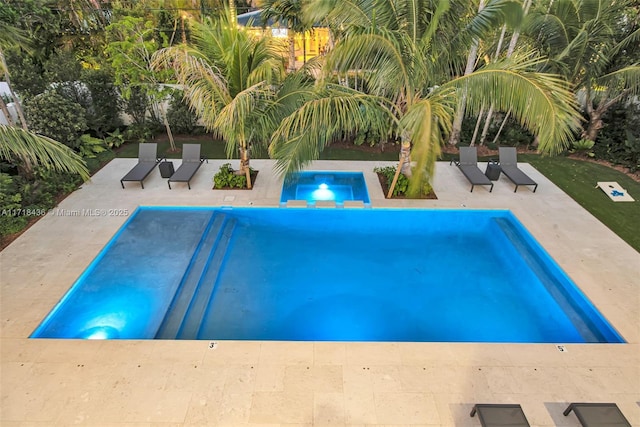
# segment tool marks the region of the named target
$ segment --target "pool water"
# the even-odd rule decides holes
[[[364,202],[365,206],[369,206],[370,202],[364,178],[363,173],[359,172],[307,171],[294,173],[284,180],[280,203],[285,205],[288,200],[306,200],[310,205],[318,201],[333,201],[340,205],[347,201],[355,200]]]
[[[509,211],[448,210],[229,208],[140,208],[135,212],[32,335],[39,338],[221,339],[236,340],[513,342],[547,343],[625,342]]]

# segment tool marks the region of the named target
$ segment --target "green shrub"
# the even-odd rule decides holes
[[[603,117],[604,126],[600,131],[593,149],[594,154],[596,158],[608,161],[612,163],[622,165],[628,168],[633,172],[640,169],[640,106],[630,102],[628,105],[621,104],[611,108]]]
[[[27,222],[27,216],[22,214],[21,194],[18,193],[12,177],[4,173],[0,173],[0,237],[18,232],[26,226]]]
[[[590,157],[594,157],[595,155],[592,150],[593,146],[594,146],[595,142],[587,139],[580,139],[571,143],[572,149],[569,151],[574,152],[581,152],[585,154]]]
[[[24,208],[37,209],[49,209],[54,207],[57,203],[58,198],[62,195],[67,194],[75,190],[82,182],[78,176],[40,168],[35,169],[35,181],[30,181],[22,180],[19,184],[22,197],[22,204]]]
[[[53,91],[49,91],[28,100],[24,104],[26,116],[32,131],[49,137],[75,149],[79,146],[79,137],[87,129],[87,125],[84,108],[78,104]]]
[[[109,132],[107,137],[105,139],[105,143],[107,147],[111,149],[120,147],[125,141],[125,135],[121,132],[119,128],[116,128],[113,132]]]
[[[180,134],[191,134],[197,129],[197,118],[195,114],[191,112],[187,104],[182,100],[182,92],[175,92],[172,96],[169,108],[167,114],[167,119],[173,132]]]
[[[92,102],[91,107],[87,112],[87,119],[89,127],[97,136],[102,137],[106,133],[122,126],[122,121],[120,117],[122,102],[120,95],[114,84],[114,78],[111,72],[105,67],[100,69],[89,69],[83,70],[81,80],[86,86],[90,93]]]
[[[93,137],[87,134],[83,134],[79,139],[79,151],[80,155],[84,158],[95,158],[97,154],[106,151],[105,142],[101,139]]]
[[[396,185],[392,194],[393,197],[402,196],[406,196],[409,186],[409,179],[400,172]],[[388,187],[390,187],[397,170],[397,166],[389,166],[385,167],[378,167],[374,168],[374,172],[383,175],[384,178]],[[432,192],[432,188],[429,182],[424,182],[420,192],[420,196],[426,196]]]
[[[245,188],[247,183],[245,175],[240,175],[236,174],[230,163],[225,163],[220,167],[219,172],[215,174],[213,179],[214,183],[214,188],[218,189],[223,188]]]

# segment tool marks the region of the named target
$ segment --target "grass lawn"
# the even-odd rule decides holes
[[[640,184],[621,172],[602,165],[561,156],[555,157],[544,157],[533,154],[519,154],[518,160],[531,164],[572,198],[634,248],[640,252]],[[393,151],[383,152],[364,151],[335,146],[326,148],[321,155],[321,160],[347,160],[392,161],[398,159],[398,153]],[[212,159],[226,159],[224,143],[206,138],[200,137],[196,140],[177,140],[179,148],[183,143],[201,143],[203,156]],[[598,181],[616,181],[632,195],[636,201],[614,203],[600,188],[595,188]],[[126,144],[117,152],[117,157],[137,158],[138,150],[137,144]],[[169,145],[167,141],[161,141],[158,148],[159,154],[168,158],[181,158],[181,153],[168,153]],[[268,158],[267,153],[259,153],[252,158]],[[452,155],[444,154],[441,160],[449,161]]]

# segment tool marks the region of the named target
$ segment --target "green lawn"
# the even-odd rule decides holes
[[[530,163],[561,189],[633,247],[640,252],[640,184],[622,173],[601,165],[560,156],[556,157],[544,157],[533,154],[519,154],[519,161]],[[390,161],[397,160],[398,154],[392,151],[380,153],[356,150],[340,147],[328,147],[321,155],[322,160],[349,160]],[[614,202],[602,191],[595,186],[598,181],[616,181],[635,198],[636,202]],[[226,159],[224,143],[217,141],[198,140],[194,141],[185,140],[177,143],[178,147],[187,142],[202,143],[202,155],[212,159]],[[137,144],[127,144],[119,150],[116,157],[137,157]],[[167,153],[169,146],[168,142],[159,142],[159,154],[170,158],[181,158],[180,153],[173,154]],[[267,153],[260,153],[253,158],[267,158]],[[442,160],[450,161],[451,155],[444,155]]]

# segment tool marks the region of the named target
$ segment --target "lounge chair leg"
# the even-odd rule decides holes
[[[143,181],[140,181],[141,185],[141,188],[144,189],[144,186]]]
[[[514,194],[516,191],[517,193],[518,185],[516,185],[514,190]]]
[[[534,192],[535,193],[537,189],[537,185],[538,187],[537,183],[534,187],[533,193]]]
[[[125,187],[123,182],[121,179],[120,183],[121,182],[122,189],[126,188]]]
[[[190,182],[187,182],[188,186],[189,191],[191,189],[190,186]]]
[[[168,180],[168,186],[171,191],[171,189],[170,180],[169,182]]]
[[[495,184],[491,184],[490,191],[491,193],[494,185]]]
[[[470,193],[471,192],[473,192],[474,186],[473,184],[471,187]]]
[[[564,416],[568,416],[568,415],[571,411],[572,410],[573,410],[574,405],[572,404],[570,404],[563,413]]]
[[[474,405],[471,411],[470,416],[470,417],[474,417],[476,413],[477,409],[477,407],[478,406]]]

